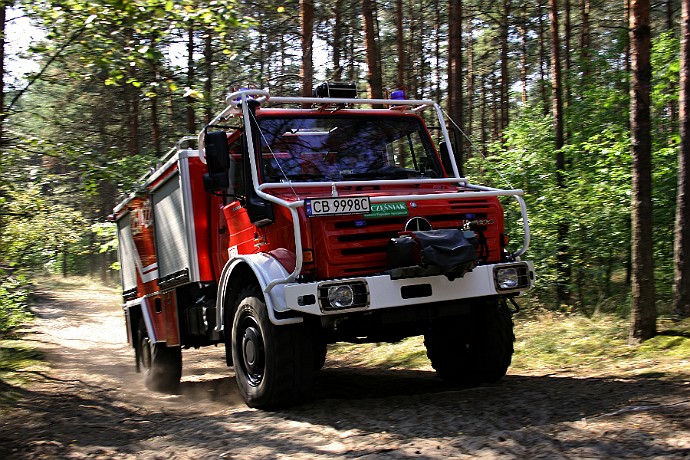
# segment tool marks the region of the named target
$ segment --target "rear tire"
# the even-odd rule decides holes
[[[281,326],[273,325],[268,317],[267,307],[260,289],[256,286],[249,286],[239,293],[234,314],[231,335],[232,357],[237,382],[240,392],[248,406],[263,409],[276,409],[299,403],[307,399],[311,392],[314,353],[312,348],[311,331],[304,323]]]
[[[487,301],[481,305],[475,306],[470,316],[436,322],[425,335],[425,344],[430,361],[438,376],[444,380],[454,384],[473,385],[496,382],[505,375],[512,359],[514,338],[512,318],[509,311],[505,305],[496,301]]]
[[[182,370],[181,353],[181,347],[167,347],[165,343],[152,343],[142,318],[137,329],[137,368],[141,370],[144,374],[144,381],[145,385],[149,390],[166,393],[174,393],[178,389],[181,377]]]

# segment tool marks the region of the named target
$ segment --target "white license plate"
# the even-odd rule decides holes
[[[335,198],[305,199],[306,215],[312,217],[318,216],[339,215],[364,214],[369,213],[371,209],[369,197],[339,197]]]

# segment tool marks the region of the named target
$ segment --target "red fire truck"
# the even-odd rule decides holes
[[[521,259],[529,244],[529,230],[522,190],[503,190],[472,184],[459,173],[442,110],[434,101],[401,99],[397,92],[389,99],[358,99],[353,84],[321,84],[312,97],[276,97],[264,90],[242,90],[227,96],[227,107],[195,138],[185,138],[163,159],[161,166],[143,178],[141,188],[115,207],[126,325],[138,369],[144,373],[147,387],[157,391],[174,391],[181,379],[182,350],[224,343],[227,365],[233,366],[240,392],[250,407],[275,408],[303,402],[310,394],[314,373],[324,365],[328,344],[339,342],[395,342],[410,336],[423,335],[428,358],[441,379],[460,384],[492,383],[505,375],[512,358],[514,298],[533,287],[533,263]],[[522,247],[509,251],[500,197],[514,197],[522,209]],[[421,116],[426,109],[439,122],[435,136]]]

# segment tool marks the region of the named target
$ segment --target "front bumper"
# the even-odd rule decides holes
[[[463,299],[488,297],[500,295],[518,295],[532,288],[534,281],[534,270],[532,261],[515,262],[477,266],[462,277],[451,280],[442,275],[392,280],[389,275],[384,275],[303,283],[289,283],[284,286],[285,301],[288,309],[314,315],[336,315],[350,312],[385,309],[438,302],[445,302]],[[355,291],[353,306],[335,308],[329,304],[325,294],[329,287],[338,286],[345,284],[354,285]],[[522,274],[519,284],[515,287],[501,289],[496,278],[497,271],[503,269],[515,270]]]

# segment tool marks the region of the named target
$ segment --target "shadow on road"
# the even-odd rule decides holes
[[[21,395],[18,410],[33,413],[32,418],[13,421],[12,432],[21,434],[21,441],[8,439],[8,424],[0,429],[0,452],[17,456],[25,449],[35,455],[49,441],[51,455],[67,452],[70,444],[85,446],[116,446],[120,453],[137,453],[137,444],[153,437],[175,435],[174,442],[182,446],[192,446],[195,441],[191,433],[203,428],[206,437],[234,435],[233,449],[249,448],[257,443],[275,444],[290,423],[361,433],[387,433],[399,439],[483,437],[487,435],[509,437],[530,429],[542,432],[548,427],[564,422],[573,423],[610,415],[663,398],[687,397],[687,386],[680,382],[645,379],[616,379],[510,375],[497,384],[472,388],[452,388],[437,380],[433,373],[400,370],[327,368],[316,375],[314,398],[312,402],[285,411],[265,412],[248,409],[239,401],[233,376],[184,382],[171,405],[152,394],[150,403],[128,404],[111,390],[99,390],[82,385],[83,391],[69,391],[69,387],[79,383],[65,382],[65,391],[60,393],[13,389]],[[303,444],[287,446],[285,452],[304,452],[315,447]],[[241,430],[233,432],[238,425],[256,427],[250,437],[243,438]],[[679,410],[667,413],[670,423],[679,423]]]

